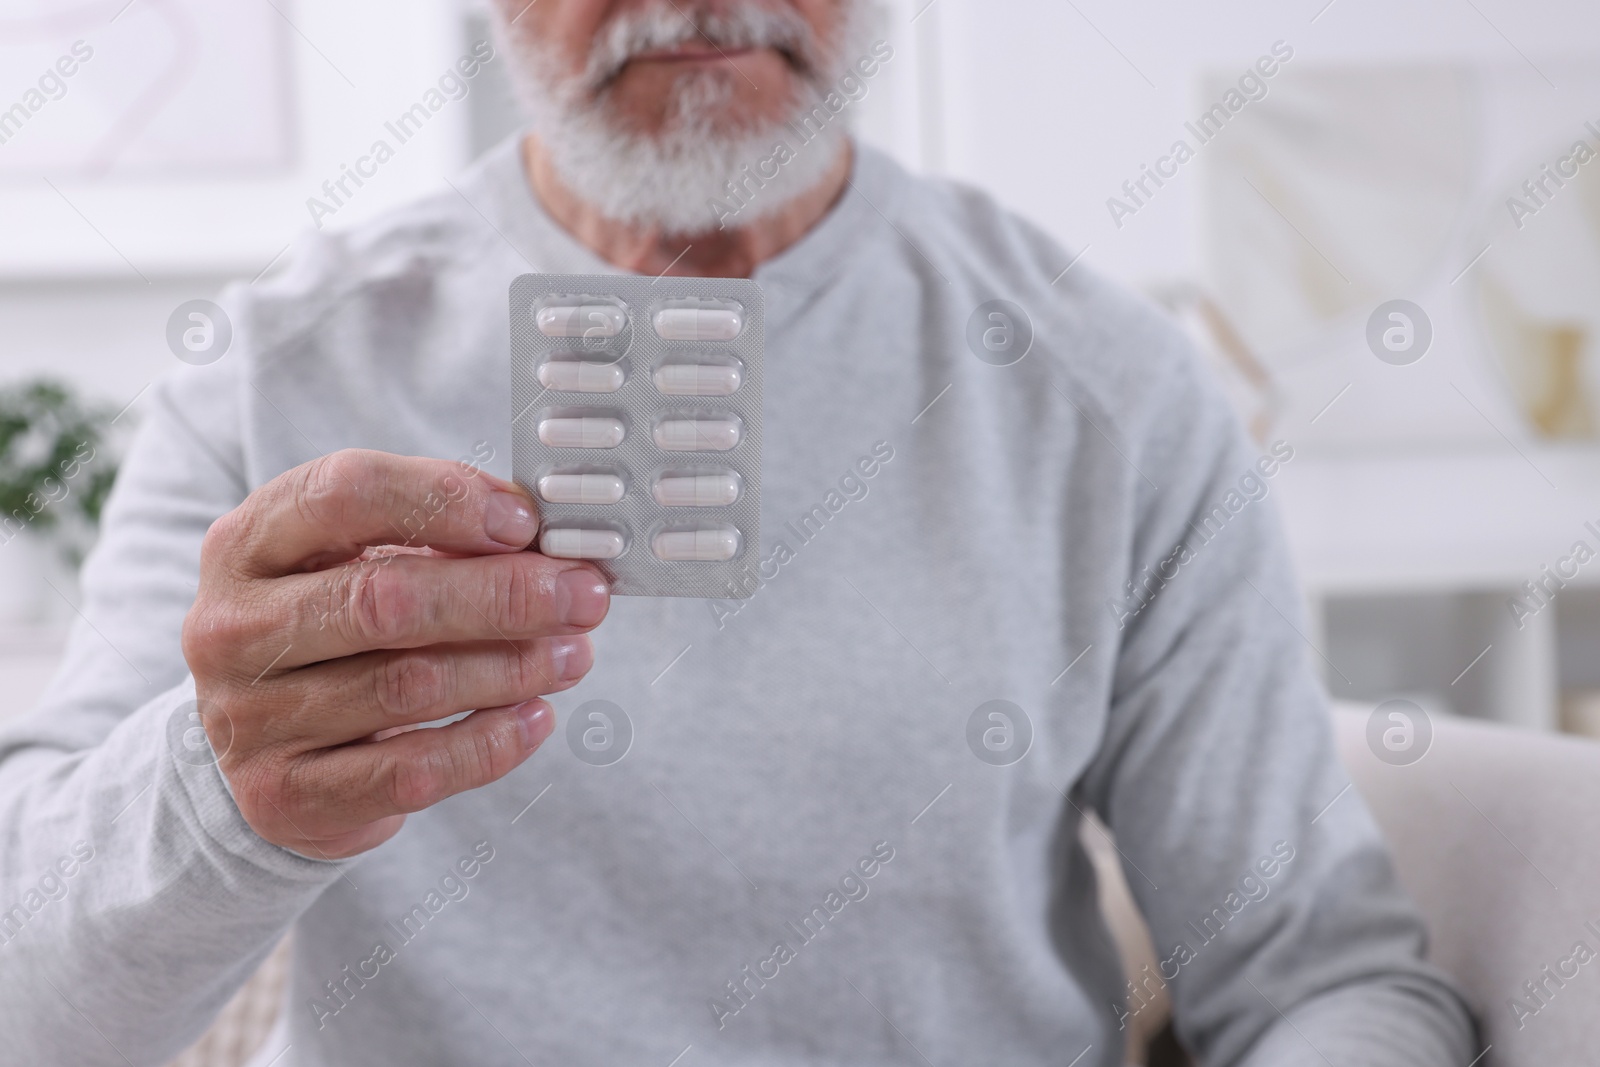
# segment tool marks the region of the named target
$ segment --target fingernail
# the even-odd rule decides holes
[[[609,601],[609,590],[605,582],[595,571],[581,567],[565,571],[557,578],[557,587],[561,600],[559,605],[561,617],[569,625],[587,627],[598,625],[607,612]]]
[[[518,494],[500,491],[493,491],[486,510],[484,523],[485,533],[495,541],[511,547],[524,548],[530,544],[537,531],[537,519],[525,498]]]
[[[577,636],[553,639],[551,647],[551,659],[556,678],[560,681],[574,681],[583,677],[593,665],[593,649],[591,641],[585,636]]]
[[[525,746],[530,749],[536,748],[553,732],[554,720],[551,706],[542,700],[533,700],[520,705],[515,709]]]

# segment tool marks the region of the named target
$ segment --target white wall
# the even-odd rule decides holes
[[[1600,7],[1584,0],[1390,0],[1337,0],[1312,22],[1327,0],[1209,0],[1205,3],[1031,0],[939,0],[918,20],[938,23],[943,79],[944,146],[937,169],[989,189],[1073,248],[1094,245],[1086,260],[1117,277],[1140,283],[1191,274],[1198,268],[1196,184],[1188,173],[1118,232],[1104,204],[1126,179],[1167,149],[1194,107],[1193,88],[1202,69],[1242,69],[1281,38],[1296,50],[1295,65],[1419,60],[1521,62],[1518,50],[1535,59],[1600,47]],[[1551,90],[1550,108],[1569,106],[1559,91]]]

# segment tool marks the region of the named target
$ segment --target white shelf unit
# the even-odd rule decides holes
[[[1281,506],[1307,595],[1314,630],[1307,637],[1322,650],[1332,638],[1325,624],[1332,605],[1340,599],[1453,595],[1454,631],[1461,640],[1454,653],[1462,671],[1450,685],[1470,679],[1481,715],[1503,722],[1550,730],[1558,724],[1561,687],[1557,605],[1574,590],[1600,587],[1600,450],[1506,445],[1500,450],[1305,458],[1283,468]],[[1512,611],[1511,600],[1525,592],[1525,583],[1541,581],[1581,540],[1597,555],[1588,565],[1566,567],[1571,576],[1553,603],[1528,614]],[[1323,664],[1332,691],[1339,694],[1338,664]]]

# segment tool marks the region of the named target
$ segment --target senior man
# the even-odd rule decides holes
[[[1263,487],[1293,449],[1255,454],[1174,327],[1029,227],[970,189],[915,178],[845,135],[849,104],[895,54],[860,0],[501,0],[499,42],[529,111],[531,134],[491,153],[450,191],[348,232],[317,235],[278,279],[232,290],[233,351],[155,387],[85,577],[84,618],[45,702],[0,742],[0,904],[9,908],[0,955],[0,1054],[8,1064],[157,1064],[191,1041],[287,931],[295,948],[277,1067],[356,1064],[1120,1063],[1126,1025],[1158,984],[1170,986],[1178,1034],[1203,1064],[1466,1065],[1477,1052],[1468,1011],[1422,957],[1424,932],[1336,759],[1293,612],[1294,587]],[[538,508],[509,481],[507,284],[528,271],[752,276],[764,288],[767,322],[762,573],[747,601],[617,598],[589,565],[532,553]],[[1162,963],[1134,985],[1122,975],[1078,833],[1089,808],[1110,823]],[[998,357],[980,341],[989,328],[1023,330]]]

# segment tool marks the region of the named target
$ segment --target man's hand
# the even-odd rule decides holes
[[[198,596],[184,623],[183,651],[195,679],[201,719],[244,818],[266,840],[314,858],[343,858],[373,848],[397,832],[406,814],[498,779],[520,764],[553,730],[553,710],[537,697],[573,686],[593,664],[587,632],[606,616],[610,591],[593,567],[524,551],[537,533],[536,507],[519,488],[459,464],[354,450],[338,452],[291,470],[263,486],[212,526],[204,541]],[[407,729],[471,709],[480,709],[443,728]],[[368,548],[397,545],[405,549],[374,555]]]

